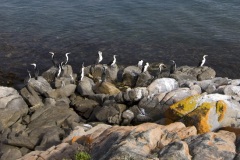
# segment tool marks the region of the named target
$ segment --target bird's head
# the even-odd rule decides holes
[[[33,63],[29,65],[33,65],[35,69],[36,67],[36,63]]]
[[[102,52],[100,51],[98,51],[99,56],[102,56]]]
[[[72,53],[69,52],[65,54],[66,56]]]
[[[203,58],[207,57],[209,55],[204,55]]]
[[[50,54],[54,56],[54,52],[49,52]]]
[[[166,65],[162,63],[160,63],[159,66],[159,68],[163,68],[162,67],[166,68]]]

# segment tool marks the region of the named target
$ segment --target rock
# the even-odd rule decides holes
[[[158,94],[164,92],[168,92],[170,91],[178,88],[178,83],[175,79],[169,78],[160,78],[162,79],[157,79],[152,82],[147,88],[149,93],[149,95],[153,95]]]
[[[180,66],[182,67],[178,67],[174,73],[175,74],[171,74],[171,77],[175,78],[177,81],[188,80],[196,80],[200,81],[214,78],[216,76],[216,72],[211,68],[206,66],[200,67]]]
[[[106,73],[107,81],[108,81],[112,82],[110,81],[116,81],[117,79],[118,72],[119,70],[117,65],[116,64],[113,66],[107,67],[106,69]]]
[[[229,85],[225,87],[224,92],[225,95],[238,96],[240,96],[240,86]]]
[[[42,106],[43,104],[42,99],[38,96],[37,92],[33,91],[35,90],[29,86],[28,88],[25,87],[20,90],[20,93],[26,102],[31,106]]]
[[[216,133],[212,132],[190,138],[188,138],[185,140],[188,144],[188,145],[192,159],[200,160],[201,159],[234,159],[235,155],[236,155],[235,144],[234,145],[236,138],[235,134],[227,131],[220,131]]]
[[[55,84],[54,82],[55,88],[59,89],[67,85],[71,84],[75,84],[76,79],[77,75],[75,74],[71,75],[70,77],[70,75],[67,77],[63,77],[55,78]]]
[[[22,157],[22,154],[19,149],[15,148],[13,149],[9,149],[8,151],[4,152],[2,156],[1,157],[0,156],[1,160],[15,160]]]
[[[39,80],[35,80],[33,77],[28,83],[27,88],[30,88],[27,90],[31,90],[32,87],[36,93],[37,91],[37,93],[46,97],[47,97],[47,93],[51,90],[52,90],[51,86],[50,85],[43,77],[39,76],[38,79]]]
[[[174,142],[168,145],[161,149],[158,155],[158,157],[162,160],[167,160],[171,159],[180,160],[191,160],[191,155],[189,153],[189,149],[187,143],[183,141],[178,141]]]
[[[52,67],[46,71],[42,73],[42,77],[47,80],[50,84],[54,82],[55,80],[56,75],[58,71],[58,68],[53,66],[54,67]]]
[[[95,85],[92,79],[88,78],[89,77],[84,77],[82,81],[79,81],[77,88],[77,92],[81,95],[84,96],[88,95],[92,95],[94,94],[93,90],[93,86]]]
[[[151,82],[151,81],[153,78],[149,73],[147,70],[146,72],[142,73],[139,74],[137,79],[136,86],[137,87],[147,87]]]
[[[120,92],[121,92],[118,88],[114,87],[116,86],[109,82],[102,82],[95,85],[97,86],[94,87],[94,91],[98,94],[104,94],[115,95],[119,93]]]
[[[125,102],[123,101],[129,102],[128,101],[132,102],[136,102],[140,100],[144,97],[148,95],[148,91],[146,87],[137,87],[135,88],[126,90],[125,92],[121,93],[118,94],[122,94],[123,100],[124,101],[118,100],[121,102]]]
[[[14,136],[16,135],[9,136],[7,140],[6,139],[6,144],[8,144],[14,146],[21,147],[25,147],[31,150],[33,150],[35,146],[37,143],[37,141],[30,138],[26,135],[23,134],[22,136],[21,134],[18,136]]]
[[[68,97],[75,92],[76,87],[77,86],[73,84],[70,84],[66,85],[58,89],[55,89],[51,90],[46,94],[48,94],[47,97],[50,98],[57,99],[65,97]]]
[[[118,104],[113,101],[106,101],[103,106],[96,114],[95,112],[95,116],[99,121],[107,123],[105,122],[107,122],[111,124],[120,124],[120,123],[122,120],[122,112],[126,110],[126,105],[122,104]]]
[[[71,106],[73,106],[73,107],[77,112],[77,113],[85,118],[89,118],[93,111],[95,107],[99,105],[100,104],[95,101],[90,99],[80,97],[80,96],[73,95],[72,97],[71,95]]]
[[[28,107],[24,100],[23,99],[18,93],[15,89],[8,87],[0,87],[0,131],[1,131],[11,126],[12,125],[28,113]]]
[[[180,140],[182,138],[187,138],[188,135],[180,138],[178,135],[179,130],[186,127],[181,123],[175,123],[168,126],[162,126],[157,124],[151,123],[146,123],[136,126],[115,126],[105,130],[105,131],[96,138],[94,140],[92,143],[92,147],[91,154],[93,160],[98,159],[120,159],[125,157],[136,159],[146,159],[150,155],[153,150],[157,148],[161,148],[170,143],[176,140]],[[183,133],[180,135],[184,135]]]
[[[123,76],[122,74],[123,80],[123,84],[128,86],[133,87],[135,86],[138,78],[138,76],[141,72],[140,68],[136,66],[130,66],[126,67],[123,71]]]
[[[53,128],[49,128],[45,134],[43,135],[40,145],[36,146],[35,149],[36,150],[45,150],[53,146],[61,143],[62,139],[65,134],[65,132],[61,129],[57,127],[51,127]]]
[[[134,113],[130,110],[127,110],[123,112],[122,116],[123,120],[122,125],[129,125],[134,117]]]
[[[167,118],[169,118],[173,120],[180,120],[180,119],[187,125],[195,125],[199,133],[204,133],[218,129],[222,127],[231,126],[239,126],[240,124],[239,120],[238,119],[240,113],[240,109],[239,103],[234,100],[232,100],[230,96],[217,94],[211,94],[207,95],[197,95],[189,97],[183,100],[172,105],[166,113],[167,113]]]
[[[197,78],[199,81],[204,80],[211,79],[215,77],[216,76],[216,72],[211,68],[207,67],[209,68],[205,68],[205,66],[202,70],[202,73],[197,76]]]

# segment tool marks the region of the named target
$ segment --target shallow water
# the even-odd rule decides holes
[[[225,0],[172,0],[168,1],[158,0],[147,1],[143,0],[124,0],[120,1],[104,0],[95,0],[81,1],[73,0],[69,2],[62,0],[54,1],[40,0],[36,1],[18,0],[1,0],[0,11],[0,57],[1,61],[0,66],[0,81],[2,85],[19,85],[27,75],[26,70],[32,68],[29,64],[35,61],[39,66],[42,72],[51,66],[49,50],[57,53],[56,57],[59,61],[63,60],[65,52],[71,52],[69,64],[73,65],[74,71],[77,72],[84,60],[86,65],[93,63],[96,59],[98,50],[103,51],[104,61],[107,64],[112,58],[112,54],[118,54],[118,63],[123,64],[136,64],[138,60],[142,59],[149,62],[160,62],[169,63],[169,60],[174,59],[178,65],[196,65],[203,54],[208,54],[206,65],[210,66],[216,70],[218,76],[226,76],[232,78],[240,78],[239,68],[240,32],[240,1],[234,0],[229,1]]]

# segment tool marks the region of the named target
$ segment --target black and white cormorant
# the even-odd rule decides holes
[[[54,52],[48,52],[52,55],[51,59],[54,66],[57,67],[57,62],[55,60],[55,56]]]
[[[204,55],[202,59],[199,63],[198,67],[201,67],[205,64],[206,60],[206,56],[207,56],[209,55]]]
[[[172,63],[170,67],[170,74],[174,73],[176,69],[176,64],[174,60],[170,60],[172,61]]]
[[[39,71],[38,67],[37,67],[36,63],[34,63],[30,64],[34,66],[34,77],[36,81],[38,79]]]
[[[142,69],[142,73],[146,72],[149,66],[149,63],[147,61],[146,63]]]
[[[105,82],[106,80],[106,66],[103,66],[103,71],[101,77],[101,83]]]
[[[85,66],[84,68],[84,63],[83,61],[82,65],[80,79],[80,81],[82,81],[84,77],[84,72]]]
[[[63,63],[64,62],[61,62],[58,67],[58,70],[56,74],[56,78],[57,78],[61,77],[63,69],[62,67]]]
[[[64,62],[63,61],[63,65],[67,65],[69,59],[68,55],[71,53],[66,53],[65,56],[66,58]]]
[[[32,77],[31,78],[31,73],[28,69],[27,71],[28,73],[28,77],[24,79],[24,84],[27,85],[30,81]]]
[[[107,65],[110,65],[112,68],[116,63],[116,56],[118,55],[113,55],[113,60]]]
[[[102,53],[101,51],[98,51],[98,57],[95,64],[98,64],[103,60]]]
[[[141,61],[138,61],[138,66],[142,71],[143,64],[143,60],[139,60]]]
[[[161,63],[159,65],[159,72],[161,75],[163,68],[166,68],[165,64]]]

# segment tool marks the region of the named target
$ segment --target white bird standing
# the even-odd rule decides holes
[[[54,66],[57,67],[57,63],[54,58],[55,55],[54,52],[49,52],[52,56],[52,58],[51,59]]]
[[[159,70],[161,75],[163,68],[164,67],[165,68],[166,67],[165,64],[161,63],[159,65]]]
[[[63,62],[61,62],[58,67],[58,71],[56,76],[58,79],[61,75],[63,68],[62,69]]]
[[[69,58],[68,55],[71,53],[66,53],[65,56],[66,58],[64,62],[63,63],[65,66],[68,62]]]
[[[147,62],[142,70],[142,73],[146,72],[149,66],[149,63]]]
[[[98,51],[98,57],[96,63],[97,64],[98,64],[103,60],[102,53],[101,51]]]
[[[116,63],[116,56],[118,55],[113,55],[113,60],[107,65],[110,65],[112,68]]]
[[[206,57],[209,55],[204,55],[203,58],[199,63],[198,67],[202,67],[205,63],[206,61]]]
[[[38,79],[39,71],[37,66],[36,63],[34,63],[30,64],[34,66],[34,77],[36,81]]]
[[[138,66],[141,70],[142,69],[143,61],[144,60],[140,60],[139,62],[138,60]]]
[[[84,77],[84,70],[85,66],[84,68],[84,62],[83,62],[81,70],[81,74],[80,81],[82,81]]]

